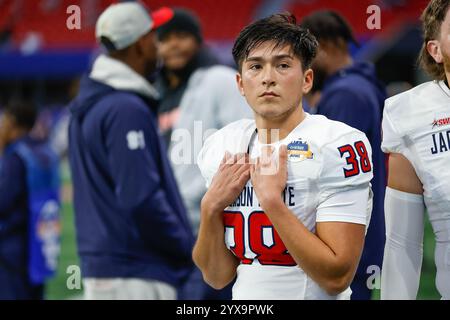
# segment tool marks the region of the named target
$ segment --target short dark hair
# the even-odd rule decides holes
[[[443,64],[438,64],[428,52],[427,47],[427,42],[439,38],[441,26],[446,16],[446,14],[450,6],[450,0],[431,0],[421,16],[423,35],[423,44],[419,55],[418,62],[421,67],[435,80],[445,80],[445,72]]]
[[[12,116],[17,126],[23,129],[30,130],[32,129],[36,121],[37,115],[37,110],[35,105],[30,101],[25,100],[21,99],[14,99],[7,103],[4,110],[4,113]]]
[[[159,40],[162,41],[171,33],[183,32],[187,33],[191,35],[196,39],[198,43],[203,43],[201,24],[197,16],[191,11],[187,9],[181,8],[174,8],[173,11],[174,14],[171,20],[157,28],[156,31]]]
[[[275,14],[257,21],[247,26],[241,31],[234,44],[232,52],[235,62],[238,67],[240,72],[242,71],[242,63],[252,50],[263,43],[269,41],[275,41],[275,48],[280,48],[286,45],[290,45],[294,53],[300,60],[304,70],[310,68],[312,61],[316,55],[317,51],[318,43],[315,37],[307,30],[297,25],[295,16],[289,13]]]
[[[303,18],[300,24],[302,27],[307,29],[317,38],[319,42],[324,40],[334,42],[332,43],[338,44],[340,39],[344,40],[346,44],[353,43],[358,46],[360,45],[355,38],[352,30],[346,19],[336,12],[329,10],[320,10],[322,11],[317,11]]]

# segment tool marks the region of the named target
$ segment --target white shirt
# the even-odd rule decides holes
[[[322,116],[307,114],[306,118],[284,139],[273,145],[277,151],[280,144],[288,145],[288,175],[286,188],[283,197],[287,206],[310,231],[314,233],[317,222],[336,221],[368,225],[370,220],[371,204],[369,193],[369,183],[372,178],[371,146],[363,133],[340,122],[332,121]],[[299,267],[288,253],[284,245],[267,217],[262,211],[250,180],[235,202],[225,209],[224,216],[226,246],[242,261],[237,270],[237,279],[233,289],[233,299],[348,299],[351,292],[349,288],[339,296],[330,296]],[[262,146],[254,137],[255,127],[255,120],[241,120],[231,124],[214,134],[206,141],[198,159],[199,167],[209,186],[226,150],[233,154],[247,151],[250,143],[250,153],[252,157],[258,156]],[[351,153],[355,154],[355,168],[347,163]]]
[[[406,157],[414,168],[417,175],[422,183],[424,191],[424,200],[431,223],[436,236],[436,242],[441,243],[450,243],[450,90],[443,81],[438,82],[432,81],[420,85],[412,89],[392,97],[386,100],[382,124],[383,132],[382,150],[387,153],[399,153]],[[450,298],[450,246],[442,252],[436,252],[437,282],[438,291],[445,297]]]

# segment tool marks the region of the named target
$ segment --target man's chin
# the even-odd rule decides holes
[[[262,117],[269,120],[275,120],[279,118],[282,115],[276,107],[271,107],[271,109],[269,110],[261,110],[258,112],[257,113]]]
[[[175,61],[166,62],[165,66],[167,69],[175,72],[183,70],[186,66],[188,62],[184,60],[178,60],[178,59]]]

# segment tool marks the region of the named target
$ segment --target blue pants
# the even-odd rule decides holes
[[[232,288],[234,281],[222,290],[216,290],[209,286],[203,279],[201,272],[197,267],[189,277],[189,278],[185,283],[178,291],[178,300],[231,300],[232,294]]]

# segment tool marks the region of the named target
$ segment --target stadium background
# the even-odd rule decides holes
[[[0,107],[12,97],[22,95],[33,98],[41,111],[39,122],[34,130],[37,135],[50,138],[64,157],[65,152],[64,125],[68,115],[64,107],[76,93],[77,81],[82,73],[86,71],[99,51],[94,38],[95,22],[101,11],[115,0],[0,0]],[[355,58],[375,62],[379,76],[387,86],[389,95],[396,94],[428,79],[416,66],[416,58],[421,46],[419,17],[428,0],[220,0],[144,0],[145,4],[151,9],[165,6],[189,8],[198,15],[202,24],[206,44],[211,47],[223,63],[232,65],[231,46],[240,29],[253,20],[276,12],[291,11],[299,19],[311,12],[320,9],[333,9],[345,16],[353,28],[361,46],[351,48]],[[71,182],[67,159],[60,164],[63,180],[63,223],[62,246],[58,274],[47,286],[46,299],[80,298],[83,290],[68,290],[66,283],[69,276],[66,272],[69,266],[78,265],[71,199]],[[439,299],[434,282],[435,271],[434,258],[434,237],[427,221],[424,245],[424,259],[418,299]],[[71,5],[78,5],[81,10],[81,29],[68,30],[66,23],[70,15],[66,9]],[[371,13],[366,12],[370,5],[377,5],[381,10],[381,29],[369,30],[366,25]],[[379,292],[375,292],[374,299],[379,299]]]

